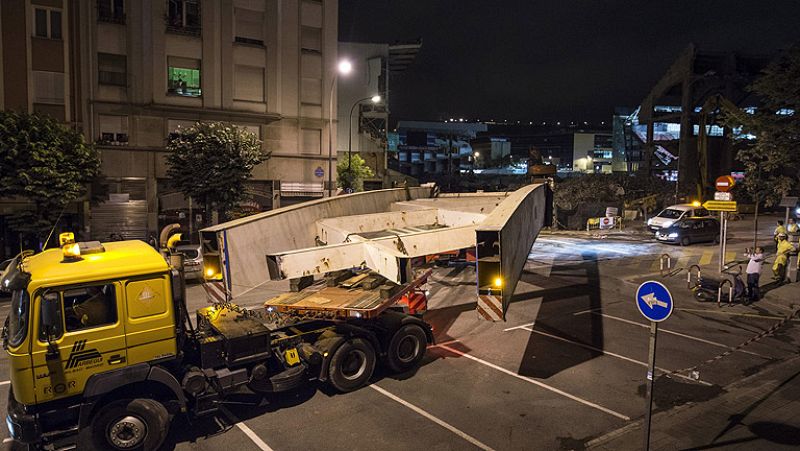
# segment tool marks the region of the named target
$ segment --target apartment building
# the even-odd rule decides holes
[[[202,212],[189,212],[190,202],[170,186],[166,171],[164,147],[169,134],[200,121],[225,121],[247,128],[259,137],[272,158],[255,168],[244,208],[261,211],[325,195],[325,181],[337,178],[329,173],[330,141],[336,142],[335,114],[338,4],[333,0],[5,0],[0,4],[0,108],[46,113],[80,129],[102,154],[102,170],[109,193],[105,203],[76,206],[76,214],[83,215],[84,232],[95,239],[106,239],[112,231],[130,238],[145,238],[165,222],[189,220],[196,228],[209,222]]]

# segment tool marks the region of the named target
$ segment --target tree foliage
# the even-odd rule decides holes
[[[761,75],[748,89],[758,97],[761,103],[754,114],[747,114],[739,110],[723,110],[725,124],[735,129],[741,126],[741,134],[734,138],[740,144],[737,159],[744,165],[745,173],[743,187],[751,197],[762,201],[768,206],[774,205],[800,183],[800,82],[800,47],[796,46],[770,64]],[[753,139],[741,139],[742,134]]]
[[[180,130],[169,138],[167,144],[167,174],[171,179],[172,184],[187,197],[191,197],[206,208],[206,215],[215,209],[224,215],[233,210],[245,197],[245,182],[250,177],[255,166],[268,159],[270,154],[262,152],[261,142],[254,134],[244,129],[228,123],[216,122],[198,122],[194,126]]]
[[[47,233],[67,205],[84,195],[88,185],[99,175],[100,161],[97,151],[85,142],[81,133],[48,116],[0,110],[0,197],[20,196],[33,204],[33,209],[20,212],[11,219],[12,228],[18,231],[42,235]]]
[[[345,190],[352,189],[352,191],[362,191],[364,179],[371,177],[375,174],[359,154],[352,154],[350,158],[342,158],[337,163],[337,186]]]
[[[659,203],[666,202],[674,197],[673,185],[657,177],[638,174],[632,176],[613,174],[587,174],[576,177],[572,177],[556,184],[554,192],[554,202],[558,208],[566,210],[574,210],[583,204],[596,203],[604,203],[611,206],[655,194],[659,197]]]

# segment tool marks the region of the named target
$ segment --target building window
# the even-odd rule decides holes
[[[322,48],[322,32],[321,28],[303,26],[301,29],[301,47],[303,51],[321,52]]]
[[[64,74],[59,72],[33,71],[33,77],[34,103],[57,105],[62,105],[65,103],[64,88]]]
[[[260,11],[241,8],[234,8],[235,24],[235,42],[261,46],[264,46],[264,13]]]
[[[200,35],[201,29],[201,24],[200,5],[198,0],[168,0],[167,15],[166,19],[168,31],[184,34],[196,35]]]
[[[309,52],[303,51],[301,55],[301,103],[311,105],[322,105],[322,58],[320,54],[315,52]]]
[[[168,57],[168,94],[194,97],[201,97],[201,81],[200,60],[177,57]]]
[[[234,99],[239,100],[259,102],[264,102],[265,98],[264,93],[264,68],[244,65],[236,65],[234,76]]]
[[[127,145],[129,140],[128,131],[128,116],[106,115],[98,115],[99,136],[96,144],[105,145]]]
[[[119,55],[103,53],[98,53],[98,84],[119,86],[126,87],[126,55]]]
[[[125,24],[124,4],[124,0],[97,0],[98,17],[98,21],[122,24]]]
[[[55,9],[35,8],[34,13],[34,36],[43,38],[56,39],[62,39],[62,15],[61,10]]]

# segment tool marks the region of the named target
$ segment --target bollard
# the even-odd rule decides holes
[[[718,290],[718,295],[717,304],[719,309],[721,306],[721,296],[724,285],[727,283],[729,287],[729,305],[731,305],[732,301],[732,293],[733,287],[731,281],[728,279],[724,279],[720,284]]]
[[[699,283],[699,281],[701,277],[701,269],[699,265],[695,264],[693,264],[688,268],[687,273],[687,289],[691,289],[691,281],[692,269],[695,268],[697,269],[697,279]]]
[[[664,276],[664,272],[665,268],[669,273],[669,270],[671,270],[671,259],[670,255],[666,254],[662,254],[660,257],[660,274],[663,278]],[[666,265],[664,264],[666,259]]]

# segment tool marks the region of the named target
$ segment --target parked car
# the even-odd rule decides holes
[[[652,232],[656,232],[663,228],[669,227],[681,219],[689,217],[705,217],[709,216],[708,211],[701,207],[699,204],[679,204],[670,206],[661,211],[659,214],[651,218],[647,222],[647,227]]]
[[[668,227],[663,228],[656,232],[656,237],[658,241],[670,243],[679,243],[684,246],[694,243],[705,242],[719,242],[720,236],[720,224],[717,219],[710,217],[686,217],[679,220]]]
[[[175,252],[184,254],[184,272],[186,280],[203,280],[203,261],[201,251],[201,246],[198,244],[181,244],[175,247]]]

